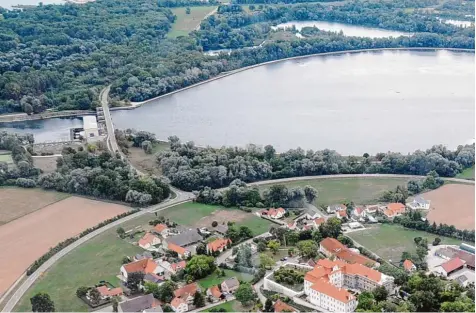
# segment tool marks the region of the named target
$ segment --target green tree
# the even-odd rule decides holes
[[[267,245],[269,249],[274,253],[272,254],[276,254],[279,249],[281,245],[279,241],[277,240],[270,240]]]
[[[163,307],[163,311],[166,312],[175,312],[172,307],[168,304],[165,304]]]
[[[112,299],[112,308],[113,312],[118,312],[118,306],[120,299],[118,296],[114,296]]]
[[[192,8],[188,7],[186,9],[186,14],[190,14],[191,13],[191,9]]]
[[[339,219],[335,217],[331,217],[324,223],[319,226],[319,231],[321,234],[323,239],[324,238],[330,237],[333,238],[337,238],[341,232],[341,222]]]
[[[201,292],[200,291],[196,291],[196,293],[194,295],[193,303],[197,308],[205,306],[205,299]]]
[[[362,291],[358,297],[358,304],[357,309],[359,309],[365,311],[373,311],[373,307],[375,303],[375,299],[373,293],[366,291]]]
[[[306,258],[315,258],[318,254],[318,248],[316,244],[313,240],[306,240],[304,241],[300,241],[297,245],[297,247],[301,255]]]
[[[33,296],[30,300],[32,307],[32,311],[35,312],[55,312],[55,306],[49,295],[49,294],[41,292]]]
[[[203,255],[196,255],[191,258],[191,260],[187,262],[186,269],[186,273],[196,279],[204,278],[206,276],[214,272],[216,268],[215,261],[214,257]]]
[[[144,285],[144,293],[147,294],[152,294],[155,296],[159,294],[159,285],[155,283],[149,282],[145,282]]]
[[[243,305],[245,306],[251,303],[255,298],[255,296],[252,288],[250,284],[248,283],[242,283],[236,291],[235,294],[236,299]]]
[[[304,191],[306,199],[309,202],[307,203],[311,203],[315,201],[315,200],[318,196],[318,190],[313,187],[309,185],[307,185],[304,187]]]
[[[266,244],[262,241],[260,241],[257,245],[257,250],[258,252],[262,252],[266,251]]]
[[[374,299],[378,302],[387,300],[388,292],[384,286],[378,286],[380,287],[376,287],[372,292]]]
[[[117,234],[121,237],[119,238],[124,238],[125,234],[125,230],[121,227],[120,227],[116,229]]]
[[[251,238],[253,237],[253,233],[252,231],[249,227],[245,226],[241,226],[239,229],[239,235],[241,238],[242,239],[246,239]]]
[[[142,284],[144,276],[144,273],[140,272],[134,272],[129,274],[127,279],[126,286],[130,289],[132,293],[137,293],[139,290],[141,284]]]
[[[264,312],[274,312],[274,309],[272,301],[268,298],[267,297],[264,308]]]
[[[91,301],[94,305],[98,305],[99,304],[101,299],[101,295],[97,288],[91,288],[89,291],[89,297]]]
[[[262,253],[259,255],[260,267],[267,269],[270,268],[275,265],[275,263],[273,259],[266,254],[264,253]]]
[[[176,288],[175,284],[171,281],[167,280],[159,286],[156,294],[154,294],[154,297],[159,300],[163,302],[171,302],[174,297],[174,292]]]
[[[82,297],[86,296],[88,292],[89,288],[84,286],[80,287],[79,287],[76,292],[77,297],[81,298]]]

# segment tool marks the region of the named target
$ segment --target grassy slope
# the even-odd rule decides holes
[[[455,177],[465,179],[470,179],[474,180],[475,176],[475,168],[473,165],[473,167],[465,169],[462,173],[459,174]]]
[[[185,14],[186,9],[185,7],[179,8],[173,8],[172,11],[177,17],[176,21],[172,24],[172,28],[168,34],[168,37],[174,38],[180,36],[186,36],[197,27],[205,16],[216,8],[216,6],[201,6],[197,7],[191,7],[191,14]]]
[[[206,310],[200,311],[201,312],[210,312],[210,309],[218,309],[222,308],[226,310],[228,312],[235,312],[238,310],[236,309],[239,305],[239,303],[235,300],[233,300],[213,307]]]
[[[340,203],[347,201],[352,201],[358,204],[366,204],[371,203],[378,199],[383,192],[387,190],[393,190],[399,185],[405,185],[409,179],[405,178],[373,178],[354,178],[316,179],[301,181],[290,182],[285,184],[288,188],[291,187],[310,185],[317,189],[320,192],[318,198],[315,204],[322,206],[325,206],[329,204]],[[259,189],[263,190],[270,187],[270,185],[261,185]]]
[[[205,278],[199,280],[199,285],[204,288],[208,288],[222,283],[225,279],[233,277],[237,277],[238,280],[242,281],[246,281],[248,282],[252,280],[253,276],[254,275],[234,271],[232,270],[225,270],[225,272],[226,276],[222,277],[218,276],[214,273]]]
[[[357,241],[357,242],[386,260],[392,260],[392,262],[399,262],[402,252],[407,251],[412,253],[416,253],[416,246],[413,239],[416,237],[428,238],[430,244],[436,236],[432,234],[420,231],[406,229],[397,225],[383,224],[365,230],[349,233],[348,236]],[[441,244],[460,244],[462,240],[438,236],[442,240]]]

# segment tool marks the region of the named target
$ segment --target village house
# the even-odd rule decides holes
[[[447,277],[456,272],[464,268],[465,263],[464,261],[457,257],[455,257],[444,263],[434,269],[434,272],[438,273],[444,277]]]
[[[333,261],[326,259],[320,259],[317,263],[313,270],[306,273],[304,280],[304,291],[308,298],[309,302],[327,311],[353,312],[357,306],[357,300],[355,296],[347,291],[346,288],[369,291],[379,286],[383,286],[390,292],[393,288],[393,278],[360,264],[350,264],[339,260]]]
[[[380,205],[367,205],[366,204],[365,209],[366,214],[374,214],[378,212],[380,207],[378,206]]]
[[[188,310],[188,303],[182,299],[177,297],[172,300],[170,305],[174,312],[180,313],[187,312]]]
[[[343,204],[335,204],[337,205],[332,205],[328,206],[326,211],[327,211],[328,214],[333,214],[338,211],[346,211],[347,209],[347,207]]]
[[[429,200],[425,200],[423,197],[419,196],[417,196],[411,202],[407,203],[407,207],[408,207],[413,210],[429,210],[430,206],[430,202]]]
[[[373,267],[378,267],[379,265],[378,263],[362,255],[351,250],[337,240],[333,238],[325,238],[320,242],[319,247],[319,251],[325,255],[326,257],[330,257],[334,256],[339,259],[348,263],[358,263],[366,266]]]
[[[193,299],[196,292],[200,291],[199,287],[197,283],[193,283],[186,285],[183,287],[175,290],[174,293],[175,298],[179,298],[190,304],[193,303]]]
[[[206,293],[208,297],[210,297],[213,302],[216,302],[222,300],[224,297],[217,285],[208,288]]]
[[[221,225],[218,225],[212,229],[214,231],[219,234],[224,235],[226,234],[228,230],[228,226],[224,224],[219,224]]]
[[[140,272],[144,274],[151,273],[155,274],[159,271],[157,264],[151,259],[143,259],[141,260],[122,265],[120,269],[121,274],[122,278],[123,281],[127,281],[129,273],[130,274],[136,272]]]
[[[164,249],[166,249],[177,252],[181,258],[185,258],[193,254],[195,249],[191,246],[196,244],[202,241],[203,237],[200,235],[196,229],[189,229],[185,230],[179,234],[174,236],[169,235],[162,243]]]
[[[123,291],[122,288],[118,287],[114,288],[111,289],[104,285],[103,285],[96,288],[100,294],[101,295],[101,299],[106,300],[111,298],[115,296],[119,296],[123,295]]]
[[[321,217],[319,218],[317,218],[313,220],[314,227],[317,229],[320,225],[326,222],[325,218]]]
[[[145,273],[144,279],[143,277],[144,282],[148,282],[156,284],[159,284],[166,280],[164,276],[160,276],[156,274],[152,273],[147,273],[146,275]],[[163,275],[163,274],[164,273],[160,274]]]
[[[338,219],[348,218],[348,216],[346,210],[339,210],[341,211],[336,211],[335,214]]]
[[[278,219],[283,218],[286,212],[284,208],[277,208],[279,209],[270,208],[267,213],[268,217],[272,218],[273,219]]]
[[[225,292],[231,294],[229,293],[234,293],[238,288],[240,284],[237,278],[235,277],[231,277],[233,278],[226,279],[226,280],[222,282],[221,287],[222,292],[225,293]]]
[[[383,209],[383,213],[387,218],[391,219],[397,216],[399,216],[405,213],[405,205],[404,205],[400,203],[389,203],[385,209],[385,207],[381,208]]]
[[[166,238],[169,234],[169,229],[167,225],[163,224],[156,224],[158,225],[154,226],[153,231],[154,232],[159,235],[160,235],[164,238]]]
[[[416,271],[417,268],[416,267],[411,261],[411,260],[406,259],[403,263],[403,266],[405,270],[406,271],[410,273]]]
[[[191,251],[190,251],[187,249],[173,243],[169,243],[167,246],[167,248],[168,250],[176,252],[179,258],[180,257],[181,259],[185,259],[187,258],[191,255]]]
[[[366,216],[366,212],[364,208],[362,207],[355,207],[353,211],[352,212],[352,216],[358,219],[362,218]]]
[[[296,309],[289,305],[279,299],[274,303],[273,308],[274,306],[274,312],[298,312]]]
[[[136,298],[119,303],[118,308],[118,312],[142,312],[147,311],[154,308],[154,312],[162,312],[159,301],[154,298],[153,294],[147,294],[147,295],[136,297]]]
[[[186,261],[181,261],[179,262],[170,264],[170,271],[174,274],[175,274],[179,271],[185,269],[186,265]]]
[[[207,249],[207,253],[222,252],[227,249],[228,245],[231,245],[231,240],[227,238],[219,238],[207,244],[206,249]]]
[[[144,251],[143,253],[136,254],[133,258],[134,261],[138,261],[140,260],[150,258],[148,259],[153,259],[153,257],[152,253],[148,251]]]
[[[160,244],[161,242],[160,238],[151,233],[147,233],[138,241],[138,245],[142,248],[151,251],[156,251],[158,250],[155,246]]]

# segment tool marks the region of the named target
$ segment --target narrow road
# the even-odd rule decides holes
[[[195,28],[194,30],[196,31],[200,30],[201,22],[202,21],[206,19],[217,12],[218,8],[217,6],[215,9],[210,12],[205,16],[203,18]]]
[[[189,311],[190,312],[198,312],[209,309],[210,308],[217,306],[221,304],[235,300],[235,296],[231,296],[225,300],[220,301],[210,304],[207,305],[203,307],[201,307],[197,309]]]
[[[110,89],[110,86],[107,86],[106,88],[101,91],[100,96],[101,105],[103,110],[107,133],[107,139],[108,147],[113,153],[117,151],[120,151],[115,137],[114,128],[112,120],[110,113],[108,102],[108,97]]]

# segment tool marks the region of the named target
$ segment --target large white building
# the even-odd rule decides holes
[[[327,311],[336,312],[353,312],[356,308],[358,303],[356,297],[348,292],[346,288],[350,288],[360,290],[372,290],[377,287],[383,286],[390,291],[393,289],[393,278],[358,263],[350,264],[340,260],[332,261],[328,259],[320,259],[317,263],[313,270],[306,273],[304,280],[304,292],[308,297],[308,301],[314,305]]]
[[[95,115],[86,115],[88,116],[83,116],[83,131],[84,133],[82,134],[86,141],[94,141],[98,139],[99,135],[97,120]]]

